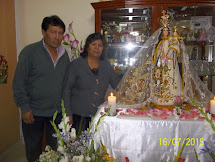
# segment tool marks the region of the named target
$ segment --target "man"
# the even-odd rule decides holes
[[[21,52],[19,56],[19,60],[17,65],[13,83],[14,98],[17,105],[20,107],[22,115],[22,127],[26,149],[26,154],[28,162],[32,162],[37,160],[42,152],[42,139],[44,131],[44,125],[45,123],[46,144],[51,146],[55,151],[57,147],[57,139],[51,135],[55,133],[55,132],[50,122],[52,119],[55,112],[58,111],[58,114],[56,120],[56,125],[60,123],[62,117],[61,112],[61,96],[63,84],[64,77],[66,70],[67,66],[69,63],[69,58],[67,53],[61,44],[65,30],[65,25],[59,17],[54,15],[55,16],[46,17],[43,19],[42,26],[42,31],[43,39],[40,41],[29,45],[24,48]]]

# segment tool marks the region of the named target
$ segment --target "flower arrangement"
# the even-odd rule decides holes
[[[215,160],[215,144],[214,146],[215,142],[215,125],[212,120],[211,114],[204,109],[206,108],[199,106],[199,104],[192,98],[190,98],[191,100],[194,104],[199,110],[201,114],[202,117],[204,117],[206,122],[205,123],[207,131],[210,133],[212,138],[211,137],[212,142],[211,143],[213,144],[209,144],[209,142],[204,141],[204,143],[205,149],[201,149],[201,153],[208,153],[213,160]]]
[[[62,103],[62,120],[60,124],[58,125],[59,129],[54,122],[57,115],[57,111],[53,117],[53,121],[51,121],[52,126],[54,127],[55,131],[56,132],[55,137],[57,137],[58,145],[57,151],[52,150],[49,146],[46,147],[46,151],[41,154],[39,158],[39,162],[48,162],[46,161],[55,162],[107,162],[111,162],[115,159],[109,156],[108,151],[107,153],[106,148],[101,141],[101,146],[96,149],[94,147],[94,142],[93,137],[96,132],[101,119],[102,118],[107,115],[108,115],[109,111],[101,116],[99,120],[96,125],[94,133],[93,134],[92,128],[92,124],[90,124],[89,129],[82,132],[80,136],[76,136],[76,132],[75,128],[71,128],[71,126],[68,122],[70,118],[66,116],[63,100]]]
[[[210,125],[212,129],[214,135],[215,133],[215,126],[212,120],[211,114],[207,112],[206,111],[204,107],[199,106],[199,104],[192,98],[190,98],[191,100],[194,104],[199,110],[201,114],[202,118],[203,116],[209,125],[210,123]]]
[[[176,107],[180,107],[180,109],[183,105],[184,101],[182,96],[175,96],[174,101],[173,102]]]
[[[214,146],[215,143],[209,144],[208,142],[204,141],[204,143],[205,149],[201,149],[201,153],[208,153],[213,160],[215,160],[215,144]]]
[[[73,22],[72,21],[69,25],[68,30],[69,33],[66,33],[63,38],[63,44],[70,47],[71,51],[73,51],[73,56],[71,58],[71,62],[74,58],[75,59],[79,57],[81,52],[83,52],[82,40],[79,46],[79,42],[76,37],[73,30],[72,26]]]
[[[181,113],[181,109],[183,105],[183,103],[184,101],[182,96],[175,96],[174,101],[173,102],[175,106],[174,111],[174,116],[177,118],[179,118],[179,116],[182,112]]]

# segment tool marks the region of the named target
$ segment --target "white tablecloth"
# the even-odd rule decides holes
[[[123,162],[125,157],[129,158],[130,162],[149,162],[160,161],[163,159],[169,160],[169,159],[173,160],[175,155],[180,149],[185,138],[189,135],[187,146],[185,146],[182,156],[186,162],[192,162],[196,161],[194,150],[194,146],[198,154],[200,162],[206,161],[202,153],[200,155],[200,149],[204,148],[203,142],[199,142],[205,140],[207,141],[210,137],[205,129],[204,120],[175,120],[173,117],[166,120],[162,120],[158,118],[153,118],[138,116],[107,116],[103,118],[100,127],[99,125],[98,133],[95,139],[96,146],[100,144],[100,139],[106,147],[108,152],[111,156],[115,158],[122,157]],[[96,122],[100,116],[100,112],[104,110],[101,108],[97,113],[94,121]]]

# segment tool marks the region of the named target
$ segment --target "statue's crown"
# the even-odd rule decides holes
[[[160,19],[159,21],[161,26],[164,27],[166,27],[170,25],[169,22],[169,15],[165,13],[167,12],[164,10],[162,12],[163,14]]]

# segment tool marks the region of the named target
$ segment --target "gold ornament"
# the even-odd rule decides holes
[[[162,11],[163,15],[162,17],[161,15],[160,21],[160,25],[164,27],[170,26],[169,25],[169,15],[165,13],[167,12],[164,10]]]

